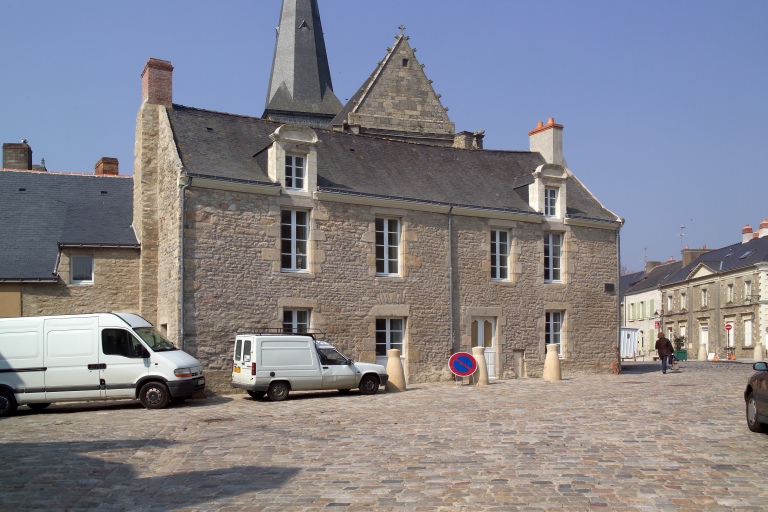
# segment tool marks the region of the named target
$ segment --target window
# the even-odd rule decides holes
[[[751,281],[744,281],[744,303],[749,305],[752,301],[752,285]]]
[[[639,305],[639,310],[638,319],[643,319],[645,316],[645,302],[643,301],[641,301]]]
[[[283,313],[283,331],[289,333],[305,333],[309,331],[310,321],[310,311],[303,309],[285,309]]]
[[[400,223],[398,219],[378,218],[375,222],[376,262],[376,271],[377,275],[399,275],[399,252],[400,230]]]
[[[545,282],[559,282],[561,279],[561,252],[562,236],[559,234],[544,234],[544,278]]]
[[[733,301],[733,284],[728,284],[726,287],[726,303],[732,303]]]
[[[683,310],[687,309],[687,297],[686,293],[681,292],[680,297],[680,306],[681,310]]]
[[[563,312],[558,311],[554,312],[546,312],[545,345],[554,344],[558,344],[558,352],[561,357],[562,355],[562,334]]]
[[[303,211],[283,210],[281,213],[281,267],[283,272],[295,272],[306,271],[308,266],[307,250],[308,244],[309,227],[308,222],[308,213]]]
[[[668,295],[667,298],[667,311],[672,312],[673,310],[673,297],[672,295]]]
[[[743,324],[744,328],[744,346],[747,347],[752,346],[753,328],[752,330],[753,324],[752,317],[744,320]]]
[[[494,280],[507,280],[509,276],[509,231],[491,230],[491,278]]]
[[[285,187],[288,189],[304,190],[305,173],[304,158],[300,156],[285,155]]]
[[[93,283],[93,256],[75,255],[71,257],[71,283],[76,284]]]
[[[349,361],[345,356],[336,350],[332,348],[319,348],[318,351],[320,359],[322,365],[347,365]]]
[[[401,318],[378,318],[376,321],[376,356],[387,356],[387,350],[396,349],[400,350],[402,355],[403,351],[404,329],[405,321]]]
[[[708,306],[708,290],[705,288],[701,290],[701,307],[704,308]]]
[[[545,216],[553,217],[557,215],[557,202],[558,190],[555,188],[545,188],[545,205],[544,212]]]
[[[656,313],[655,306],[655,299],[650,299],[649,304],[649,313],[650,315],[654,315]]]
[[[104,355],[114,355],[129,358],[143,358],[144,352],[144,348],[140,341],[133,336],[128,331],[121,329],[104,329],[102,332],[102,351]]]

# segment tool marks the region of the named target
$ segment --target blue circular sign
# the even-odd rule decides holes
[[[449,368],[454,375],[461,377],[466,377],[472,375],[478,368],[477,362],[471,354],[464,352],[457,352],[450,357],[449,362]]]

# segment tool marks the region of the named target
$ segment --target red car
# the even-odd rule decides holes
[[[753,364],[753,368],[757,373],[753,374],[749,379],[744,393],[744,397],[746,402],[746,418],[749,429],[753,432],[768,432],[768,363],[764,362],[757,362]]]

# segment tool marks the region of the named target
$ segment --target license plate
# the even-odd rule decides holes
[[[239,367],[235,367],[234,370],[235,373],[239,373],[241,372],[241,368]]]
[[[197,385],[204,385],[205,381],[205,379],[203,378],[199,379],[198,378]]]

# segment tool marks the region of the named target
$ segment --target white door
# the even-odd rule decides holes
[[[395,349],[400,350],[400,359],[405,371],[405,352],[404,347],[406,318],[376,318],[376,363],[386,367],[388,363],[388,350]]]
[[[45,340],[45,362],[47,369],[45,373],[46,399],[52,401],[104,398],[105,394],[104,387],[101,383],[101,365],[99,361],[98,341],[98,317],[87,317],[56,318],[45,320],[44,332]]]
[[[356,371],[353,365],[348,364],[347,358],[336,350],[331,348],[320,348],[318,351],[322,375],[322,389],[351,389],[356,387]]]
[[[700,332],[700,345],[704,346],[706,349],[707,353],[709,353],[708,342],[708,325],[701,325]]]
[[[472,335],[472,347],[485,347],[484,354],[489,378],[496,378],[495,363],[495,347],[496,325],[496,319],[491,317],[478,317],[473,320],[471,325]]]

